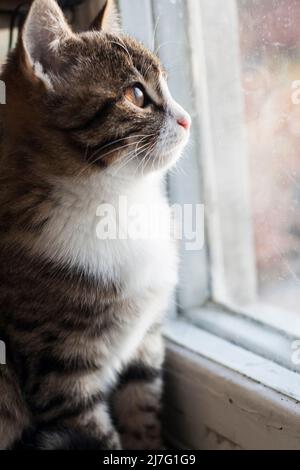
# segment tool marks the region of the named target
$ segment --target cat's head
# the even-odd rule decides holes
[[[30,124],[38,127],[43,136],[53,144],[57,143],[60,155],[72,166],[71,157],[84,169],[88,165],[90,171],[112,171],[119,175],[134,176],[167,168],[179,157],[188,139],[191,121],[189,115],[173,100],[168,89],[165,73],[158,59],[138,42],[120,33],[115,7],[112,0],[104,1],[104,7],[87,32],[73,33],[55,0],[35,0],[27,17],[17,49],[17,53],[23,76],[26,80],[26,86],[14,105],[25,111],[28,130],[30,120],[34,118],[36,122]]]

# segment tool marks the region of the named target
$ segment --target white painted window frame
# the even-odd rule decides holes
[[[300,337],[300,319],[298,315],[256,302],[257,292],[249,195],[249,178],[245,132],[243,126],[243,104],[240,88],[240,67],[238,41],[238,21],[236,0],[118,0],[125,29],[150,47],[159,47],[159,54],[168,69],[177,54],[179,59],[176,70],[170,74],[170,87],[176,98],[191,112],[193,119],[192,144],[182,165],[188,179],[180,174],[170,176],[169,186],[171,202],[190,203],[205,202],[206,222],[206,246],[200,253],[183,253],[181,281],[178,295],[179,311],[174,312],[164,331],[167,341],[167,410],[166,427],[169,437],[177,446],[198,449],[220,448],[269,449],[300,449],[299,405],[300,399],[300,384],[299,365],[292,363],[293,342]]]

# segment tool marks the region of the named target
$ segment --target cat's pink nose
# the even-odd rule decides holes
[[[177,118],[177,123],[182,127],[187,130],[189,130],[191,126],[191,118],[189,117],[183,117],[178,119]]]

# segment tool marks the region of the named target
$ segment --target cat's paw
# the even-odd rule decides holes
[[[120,437],[119,436],[116,432],[113,432],[110,434],[105,438],[103,440],[105,444],[102,449],[103,450],[111,450],[109,451],[123,450],[123,448]]]
[[[122,438],[123,448],[127,450],[163,450],[164,448],[162,442],[162,441],[159,437],[157,438],[152,439],[150,438],[146,438],[142,436],[138,433],[134,433],[130,434],[125,434]]]
[[[156,422],[152,422],[154,423],[142,424],[134,428],[129,427],[121,429],[120,433],[121,435],[122,445],[124,449],[129,450],[164,450],[163,442],[161,436],[161,428],[160,423]]]

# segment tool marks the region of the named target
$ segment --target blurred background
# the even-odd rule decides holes
[[[293,103],[292,97],[293,93],[292,84],[300,78],[300,0],[238,0],[240,43],[242,74],[242,87],[245,104],[245,124],[247,129],[250,169],[252,209],[259,291],[261,296],[266,300],[283,307],[299,311],[300,299],[300,205],[300,106]]]

